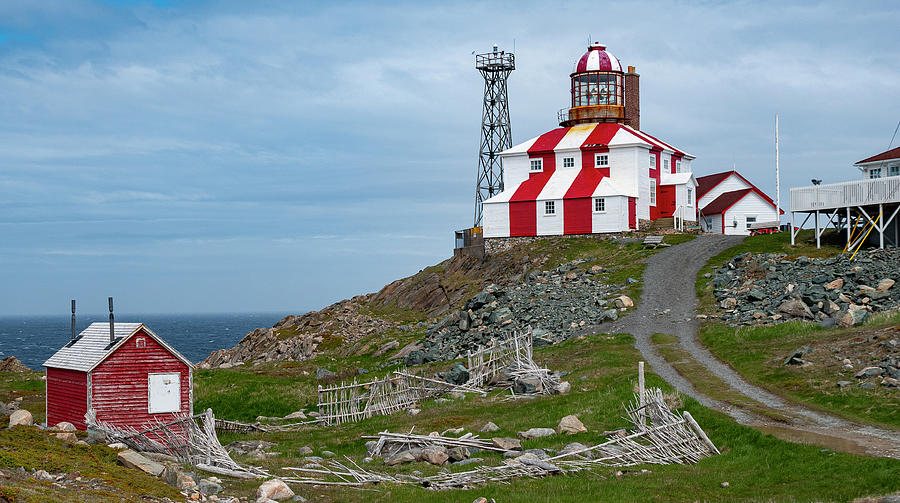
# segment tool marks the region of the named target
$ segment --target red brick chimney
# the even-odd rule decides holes
[[[639,77],[634,66],[628,66],[628,70],[624,77],[624,106],[625,124],[636,130],[640,130],[640,92]]]

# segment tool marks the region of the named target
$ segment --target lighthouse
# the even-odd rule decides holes
[[[592,43],[576,62],[570,77],[570,104],[558,113],[559,127],[501,152],[504,191],[483,202],[483,230],[485,238],[552,235],[574,235],[619,232],[639,229],[641,223],[662,218],[677,217],[686,221],[696,221],[696,180],[691,171],[691,163],[695,157],[640,129],[639,76],[632,65],[624,72],[621,62],[601,43]]]

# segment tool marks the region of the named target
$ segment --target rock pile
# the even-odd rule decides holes
[[[615,298],[622,285],[611,285],[597,278],[602,269],[597,265],[586,271],[576,266],[584,262],[574,261],[550,271],[528,273],[520,285],[504,288],[492,284],[467,301],[463,309],[452,313],[437,323],[429,326],[421,349],[408,353],[405,363],[411,365],[459,358],[507,332],[524,329],[530,325],[534,330],[534,347],[550,345],[576,335],[582,327],[617,319],[621,310],[633,306],[633,302],[626,295]]]
[[[848,255],[826,258],[810,258],[802,256],[794,260],[787,260],[784,254],[743,254],[734,258],[715,271],[712,277],[712,283],[719,306],[725,311],[721,318],[733,326],[741,324],[778,323],[796,319],[818,321],[824,326],[852,326],[864,322],[870,313],[891,309],[900,305],[900,285],[894,287],[895,281],[900,278],[900,249],[885,249],[860,253],[852,263]]]
[[[13,356],[9,356],[0,360],[0,372],[28,372],[32,370],[20,362],[17,358]]]

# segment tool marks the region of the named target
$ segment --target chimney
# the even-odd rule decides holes
[[[634,66],[628,66],[628,71],[625,75],[624,79],[625,107],[624,111],[625,117],[625,124],[636,130],[640,130],[640,94],[639,77]]]
[[[109,310],[110,314],[109,315],[110,340],[110,344],[114,343],[115,339],[114,330],[114,326],[113,303],[113,297],[108,297]]]
[[[75,299],[71,299],[71,310],[72,314],[71,321],[71,340],[74,342],[76,339],[76,314],[75,316],[76,308],[76,303]]]

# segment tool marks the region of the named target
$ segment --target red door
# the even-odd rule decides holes
[[[636,206],[636,198],[632,197],[628,197],[628,209],[629,215],[628,213],[629,223],[629,229],[637,229]]]
[[[667,217],[671,217],[674,215],[676,203],[675,198],[675,185],[668,185],[666,186],[660,186],[658,192],[658,200],[657,204],[661,218]]]

